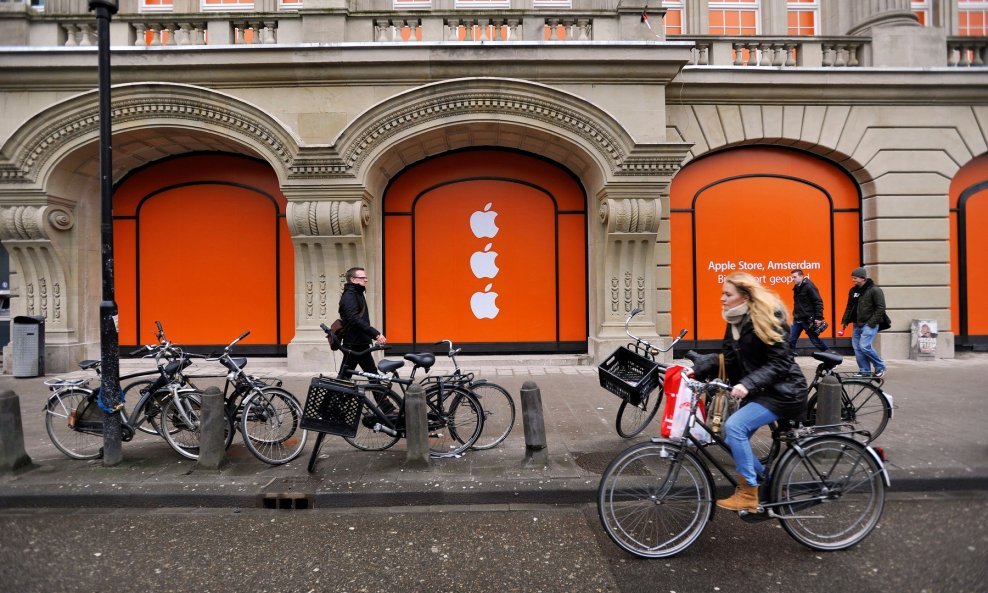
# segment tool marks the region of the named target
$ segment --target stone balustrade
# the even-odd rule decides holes
[[[839,68],[864,66],[862,55],[870,42],[867,38],[856,37],[850,38],[814,38],[740,37],[731,38],[719,37],[678,37],[674,40],[693,40],[696,44],[692,51],[691,65],[711,66],[758,67],[830,67]]]
[[[988,62],[988,38],[960,37],[950,37],[948,40],[948,66],[953,67],[984,67]]]

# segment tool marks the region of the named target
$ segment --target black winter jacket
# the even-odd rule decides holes
[[[804,322],[820,319],[824,319],[823,302],[819,292],[817,288],[808,277],[804,277],[803,281],[799,284],[793,286],[794,307],[793,310],[793,319]]]
[[[731,384],[742,383],[750,393],[742,401],[742,405],[754,401],[759,403],[783,418],[801,421],[805,416],[807,397],[807,385],[805,377],[791,354],[786,340],[770,345],[763,342],[756,334],[750,316],[746,316],[741,325],[739,340],[735,341],[728,323],[722,346],[727,374]],[[693,367],[696,377],[707,379],[716,376],[719,364],[717,356],[703,358]],[[788,335],[787,329],[783,334]]]
[[[883,291],[870,278],[860,288],[853,285],[849,292],[847,305],[842,320],[842,325],[846,326],[850,324],[875,326],[879,325],[886,311],[886,305]],[[857,302],[855,307],[855,299]]]
[[[380,332],[369,324],[369,313],[365,297],[365,287],[354,283],[346,283],[339,304],[339,314],[345,328],[344,335],[344,342],[350,347],[367,345],[373,342]]]

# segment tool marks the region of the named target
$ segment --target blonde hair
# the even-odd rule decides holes
[[[764,287],[755,277],[747,273],[739,272],[728,275],[724,281],[736,287],[740,293],[748,298],[748,308],[755,332],[759,339],[767,344],[774,344],[783,340],[783,322],[786,318],[785,308],[779,296],[773,291]]]

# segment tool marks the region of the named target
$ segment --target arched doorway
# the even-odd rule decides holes
[[[161,320],[169,338],[179,345],[209,348],[227,344],[247,329],[252,332],[239,351],[252,354],[283,355],[294,334],[294,283],[293,250],[284,215],[286,203],[272,169],[263,162],[235,155],[197,154],[164,160],[134,172],[116,186],[113,205],[116,297],[119,310],[120,341],[122,348],[154,342],[154,321]]]
[[[988,223],[988,154],[976,158],[960,169],[952,181],[950,186],[951,250],[951,306],[952,328],[958,345],[982,348],[988,347],[988,276],[984,272],[988,264],[988,235],[983,231]]]
[[[723,337],[724,323],[720,313],[719,298],[723,276],[738,271],[750,272],[782,297],[792,312],[791,269],[800,267],[811,277],[823,296],[826,316],[832,327],[824,338],[832,338],[843,311],[848,278],[852,269],[860,265],[860,194],[853,180],[841,169],[824,160],[800,151],[770,147],[745,147],[712,154],[687,164],[673,179],[670,194],[672,281],[672,328],[687,328],[692,339],[688,344],[699,348],[717,346]]]
[[[586,199],[582,187],[569,172],[547,161],[524,154],[502,150],[486,149],[461,151],[429,159],[406,169],[392,180],[384,196],[384,330],[390,342],[405,350],[429,348],[438,340],[451,339],[469,352],[587,352]]]

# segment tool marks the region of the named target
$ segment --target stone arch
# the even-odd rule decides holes
[[[611,181],[630,177],[669,176],[680,165],[681,151],[670,151],[666,145],[641,145],[605,110],[580,97],[542,84],[511,79],[469,78],[444,81],[427,85],[394,96],[360,114],[336,139],[339,168],[349,172],[373,195],[379,195],[388,179],[409,164],[440,153],[471,146],[488,146],[518,149],[542,155],[566,167],[580,177],[591,195]]]
[[[230,95],[196,86],[170,83],[136,83],[114,86],[112,107],[114,154],[114,178],[148,160],[121,150],[120,141],[131,138],[140,130],[180,130],[196,139],[191,146],[175,147],[180,153],[222,147],[227,150],[261,158],[270,163],[282,179],[298,151],[298,142],[285,125],[262,110]],[[30,184],[36,187],[46,187],[48,178],[64,159],[85,161],[92,158],[98,137],[98,92],[90,91],[63,101],[40,112],[26,122],[0,150],[0,184]],[[69,156],[81,150],[81,155]]]

